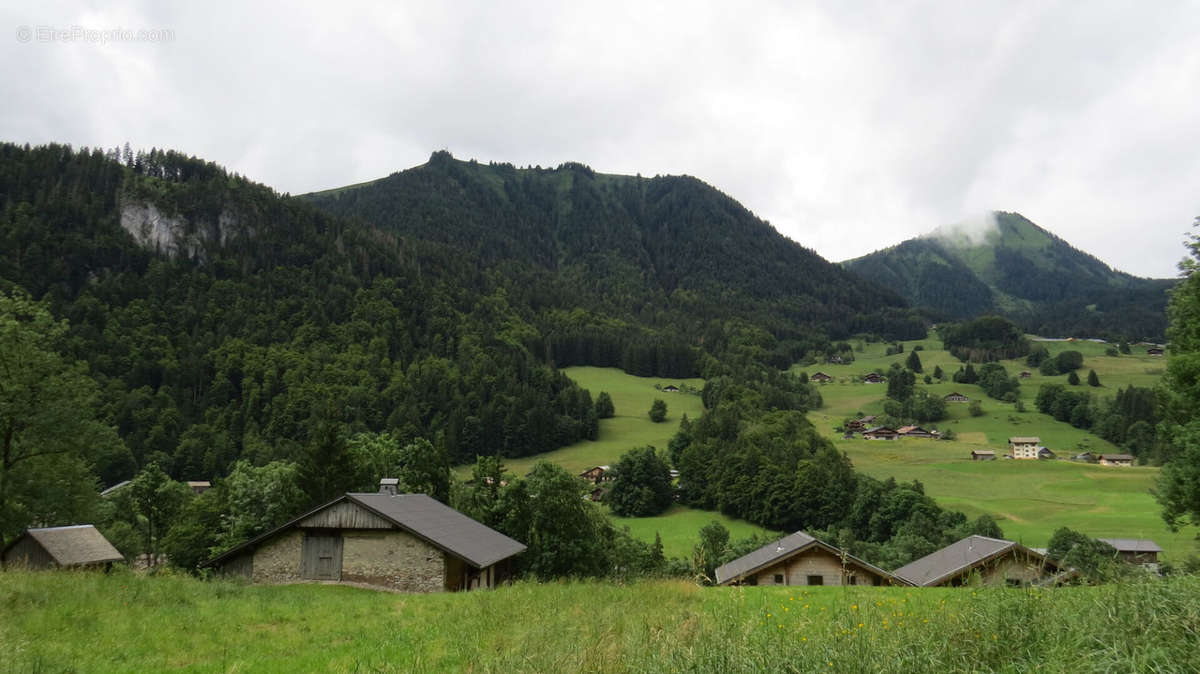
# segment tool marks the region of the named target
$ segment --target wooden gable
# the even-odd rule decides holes
[[[350,501],[344,500],[335,503],[304,518],[298,524],[303,528],[347,529],[394,529],[395,525],[373,513]]]

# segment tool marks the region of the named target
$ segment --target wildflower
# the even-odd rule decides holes
[[[858,627],[860,628],[864,627],[864,623],[860,623],[862,622],[858,623]]]
[[[853,610],[857,610],[859,605],[855,604],[851,606],[852,611]]]

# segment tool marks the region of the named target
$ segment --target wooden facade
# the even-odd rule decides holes
[[[890,579],[881,574],[853,561],[847,560],[844,564],[839,556],[823,548],[814,546],[800,551],[793,556],[779,561],[754,573],[743,580],[741,584],[766,586],[779,585],[787,586],[864,585],[876,586],[890,584]]]

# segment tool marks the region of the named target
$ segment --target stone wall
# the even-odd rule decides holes
[[[271,583],[300,581],[301,577],[301,555],[304,533],[297,529],[290,529],[260,544],[254,554],[252,565],[252,578],[254,582]]]
[[[348,530],[343,532],[342,580],[380,585],[404,591],[417,592],[439,592],[445,589],[444,560],[442,551],[405,532],[395,530],[386,532],[376,531]]]

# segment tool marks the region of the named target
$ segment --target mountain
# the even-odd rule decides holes
[[[683,176],[644,177],[600,174],[576,162],[545,170],[457,160],[445,151],[435,152],[427,163],[371,182],[304,196],[330,214],[362,220],[389,232],[443,243],[469,252],[491,269],[519,263],[534,269],[572,295],[579,304],[656,327],[674,326],[679,334],[701,334],[712,320],[739,317],[764,327],[780,340],[811,340],[818,335],[844,336],[856,332],[918,334],[923,328],[898,295],[847,272],[787,238],[726,195],[695,178]]]
[[[996,212],[988,221],[967,226],[943,227],[931,233],[841,264],[848,270],[897,291],[913,304],[952,320],[991,312],[1003,314],[1017,321],[1025,330],[1039,334],[1164,339],[1166,292],[1175,281],[1140,278],[1115,270],[1016,213]]]

